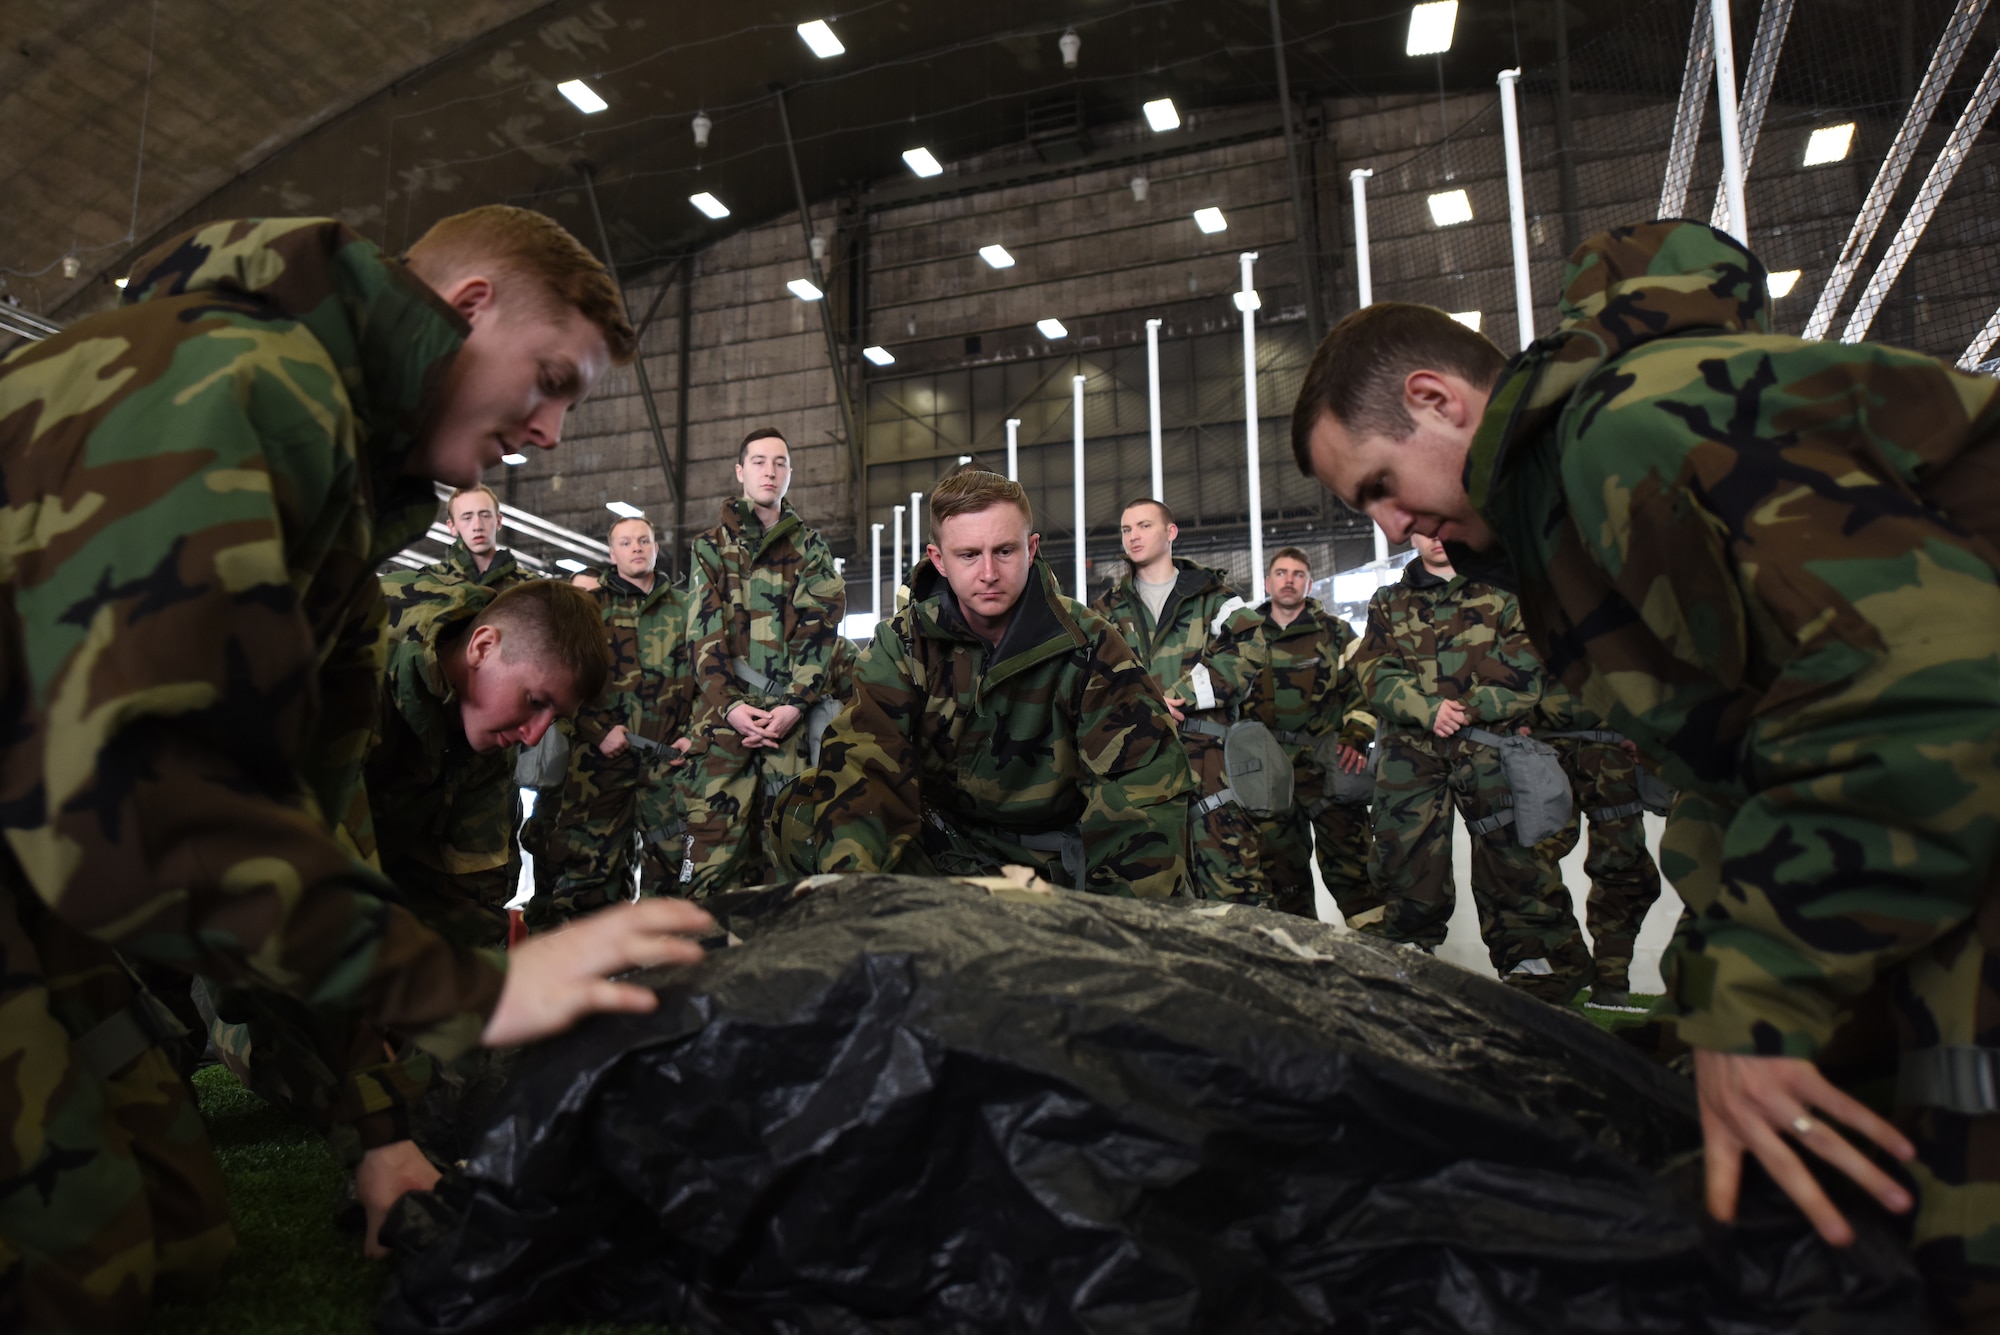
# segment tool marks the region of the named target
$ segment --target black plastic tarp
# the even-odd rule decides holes
[[[658,975],[658,1012],[602,1019],[529,1053],[484,1116],[465,1169],[399,1212],[397,1278],[380,1320],[389,1332],[500,1330],[547,1320],[651,1319],[728,1332],[1663,1332],[1910,1332],[1924,1329],[1917,1280],[1888,1229],[1864,1213],[1856,1247],[1832,1250],[1753,1172],[1742,1224],[1717,1226],[1699,1206],[1698,1128],[1688,1084],[1574,1016],[1443,963],[1282,914],[1071,895],[998,894],[962,883],[873,876],[819,879],[808,894],[739,898],[727,924],[741,940],[692,968]]]

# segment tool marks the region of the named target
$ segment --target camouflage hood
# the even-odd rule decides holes
[[[485,571],[481,571],[474,556],[462,540],[455,539],[443,563],[467,582],[488,587],[505,587],[526,578],[525,572],[521,571],[513,553],[507,549],[496,549],[492,562]]]
[[[1502,372],[1468,455],[1464,479],[1473,507],[1484,513],[1515,445],[1540,433],[1565,409],[1573,392],[1603,366],[1646,343],[1688,332],[1770,333],[1765,267],[1736,240],[1700,222],[1664,220],[1618,228],[1588,239],[1569,260],[1560,307],[1562,322],[1555,332],[1531,344]]]
[[[213,291],[224,305],[248,301],[272,308],[306,326],[340,369],[344,389],[364,427],[372,506],[380,520],[399,512],[379,536],[395,551],[407,541],[400,512],[421,503],[434,515],[436,501],[427,482],[401,476],[405,460],[441,401],[446,373],[470,330],[462,318],[404,266],[342,224],[327,218],[232,221],[207,225],[167,241],[136,263],[124,299],[127,305]]]
[[[787,500],[781,501],[779,519],[767,528],[755,512],[755,508],[747,498],[740,496],[724,502],[721,510],[720,525],[738,544],[750,551],[753,560],[761,556],[768,547],[780,539],[794,534],[803,527],[803,521]]]

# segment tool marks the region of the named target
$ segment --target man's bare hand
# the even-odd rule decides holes
[[[1341,771],[1350,774],[1361,773],[1367,766],[1367,757],[1366,752],[1342,743],[1338,750],[1338,766]]]
[[[728,724],[743,738],[746,749],[774,746],[777,739],[771,736],[769,732],[771,713],[746,703],[740,703],[730,708],[725,717]]]
[[[687,755],[693,744],[692,738],[684,737],[674,741],[670,744],[673,749],[678,752],[677,756],[668,761],[671,768],[680,768],[685,764]]]
[[[689,936],[714,931],[714,919],[685,900],[665,898],[607,908],[550,933],[534,935],[510,952],[508,972],[498,1003],[481,1038],[488,1047],[519,1046],[558,1034],[596,1012],[645,1012],[654,1009],[658,999],[650,989],[611,981],[610,975],[659,964],[696,962],[704,952]]]
[[[784,738],[801,719],[802,711],[795,706],[787,704],[768,712],[766,734],[775,742]]]
[[[1834,1118],[1904,1163],[1914,1157],[1914,1147],[1893,1126],[1829,1082],[1811,1062],[1797,1058],[1744,1055],[1697,1050],[1695,1056],[1696,1085],[1704,1136],[1708,1207],[1715,1218],[1726,1222],[1734,1219],[1740,1186],[1743,1151],[1751,1152],[1830,1245],[1847,1246],[1855,1240],[1852,1228],[1828,1198],[1796,1151],[1800,1145],[1846,1174],[1893,1213],[1911,1209],[1910,1194],[1868,1159],[1825,1118]]]
[[[1168,695],[1164,697],[1166,705],[1172,718],[1177,722],[1184,722],[1186,717],[1183,708],[1187,701],[1181,697]]]
[[[1447,700],[1440,703],[1433,726],[1434,734],[1441,738],[1448,738],[1465,726],[1469,720],[1468,712],[1460,702],[1453,700]]]
[[[428,1191],[435,1187],[441,1175],[412,1140],[403,1140],[365,1151],[355,1173],[356,1194],[365,1214],[364,1255],[378,1259],[388,1256],[390,1252],[379,1242],[379,1232],[389,1210],[405,1194],[412,1191]]]
[[[627,729],[622,725],[614,725],[598,743],[597,748],[605,757],[614,757],[627,750],[629,745]]]

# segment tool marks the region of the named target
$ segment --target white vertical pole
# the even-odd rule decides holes
[[[1389,554],[1389,546],[1385,530],[1378,523],[1372,527],[1374,550],[1374,560],[1379,563],[1387,561]]]
[[[881,613],[881,574],[880,567],[882,524],[874,521],[871,525],[871,568],[873,595],[872,602],[872,610],[875,617],[879,620]]]
[[[1365,181],[1373,175],[1373,170],[1356,168],[1350,172],[1353,202],[1354,227],[1357,262],[1358,307],[1365,307],[1373,303]]]
[[[905,577],[905,566],[903,558],[904,528],[902,523],[906,508],[902,505],[893,506],[894,564],[891,575],[895,588],[900,588]],[[892,612],[894,609],[894,599],[892,593]]]
[[[1258,257],[1256,252],[1244,252],[1240,254],[1242,294],[1237,301],[1243,316],[1243,334],[1250,555],[1252,569],[1253,605],[1261,605],[1265,598],[1262,521],[1259,410],[1257,394],[1255,316],[1259,304],[1254,283],[1254,265]]]
[[[1529,265],[1528,238],[1517,101],[1517,86],[1521,71],[1516,68],[1502,71],[1498,76],[1503,117],[1503,127],[1510,211],[1515,288],[1520,346],[1524,349],[1534,340],[1532,293]]]
[[[1079,602],[1087,601],[1087,584],[1085,538],[1086,529],[1084,436],[1084,397],[1085,375],[1078,374],[1073,377],[1073,519],[1075,539],[1074,571],[1075,597]]]
[[[1010,481],[1018,481],[1018,429],[1021,424],[1021,419],[1006,419],[1006,464],[1007,476]]]
[[[1711,10],[1719,107],[1725,190],[1730,216],[1727,232],[1748,247],[1749,231],[1745,209],[1737,84],[1728,0],[1711,0]]]
[[[922,491],[911,491],[909,498],[909,503],[911,564],[913,567],[924,557],[925,547],[920,520],[920,510],[923,498]]]
[[[1161,319],[1149,319],[1146,323],[1147,338],[1150,433],[1151,497],[1164,503],[1164,489],[1159,352],[1159,331],[1163,323]]]

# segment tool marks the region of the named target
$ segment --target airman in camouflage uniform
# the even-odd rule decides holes
[[[507,975],[502,958],[452,944],[395,902],[394,888],[333,833],[357,788],[380,697],[382,600],[374,569],[426,528],[437,507],[428,474],[463,479],[512,431],[553,444],[564,412],[632,342],[612,286],[597,268],[604,306],[498,322],[533,282],[432,269],[442,296],[336,222],[310,219],[211,223],[170,241],[135,267],[124,307],[12,352],[0,368],[0,490],[9,524],[0,562],[0,688],[11,723],[0,756],[0,1072],[0,1329],[131,1330],[144,1326],[154,1293],[206,1290],[233,1246],[218,1169],[189,1093],[154,1040],[162,1028],[120,958],[267,988],[406,1036],[434,1056],[555,1031],[602,985],[597,970],[545,949]],[[425,241],[484,230],[487,211],[443,223],[412,250],[412,267],[432,263]],[[505,369],[524,343],[545,354],[546,385]],[[544,218],[507,209],[561,238],[583,263],[590,257]],[[614,920],[588,938],[615,945],[632,927]]]
[[[1910,1209],[1913,1195],[1853,1149],[1850,1135],[1914,1160],[1914,1252],[1941,1328],[1990,1331],[2000,1317],[2000,1081],[2000,911],[2000,384],[1882,344],[1817,343],[1770,334],[1765,270],[1738,242],[1697,223],[1665,221],[1616,229],[1586,242],[1568,267],[1560,328],[1509,365],[1430,353],[1446,369],[1387,367],[1380,378],[1417,402],[1414,434],[1398,446],[1329,407],[1326,386],[1355,382],[1388,321],[1436,329],[1433,312],[1372,309],[1329,336],[1302,393],[1293,439],[1323,480],[1395,531],[1413,524],[1492,549],[1519,582],[1524,618],[1557,675],[1680,791],[1663,846],[1663,868],[1688,904],[1665,968],[1679,1036],[1694,1046],[1712,1209],[1730,1218],[1745,1149],[1756,1156],[1831,1241],[1853,1236],[1802,1160],[1801,1150],[1825,1158],[1891,1209]],[[1894,1127],[1825,1078],[1872,1053],[1897,1062]],[[1383,471],[1397,447],[1409,466]]]
[[[1247,700],[1247,688],[1261,665],[1262,648],[1253,621],[1229,628],[1229,616],[1245,604],[1221,572],[1171,555],[1178,532],[1169,510],[1158,501],[1143,499],[1128,503],[1120,520],[1124,544],[1132,569],[1092,604],[1094,610],[1111,622],[1139,657],[1180,718],[1178,728],[1199,788],[1190,800],[1191,872],[1196,895],[1262,907],[1272,892],[1261,865],[1261,839],[1255,819],[1230,789],[1222,741]],[[1148,600],[1149,587],[1162,600],[1157,615]]]
[[[526,913],[530,927],[539,930],[631,896],[635,867],[642,896],[678,892],[683,832],[677,797],[676,762],[683,752],[694,692],[686,633],[687,603],[681,591],[653,568],[656,548],[652,525],[641,517],[615,523],[609,535],[614,564],[602,571],[595,593],[609,640],[614,671],[604,690],[579,714],[570,751],[568,780],[554,811],[546,851],[538,853],[536,894]]]
[[[496,544],[502,525],[498,501],[492,490],[482,484],[454,490],[445,501],[445,526],[455,537],[446,557],[420,570],[393,570],[383,575],[384,587],[392,590],[422,575],[433,581],[462,581],[488,588],[497,593],[536,577],[520,567],[513,552]]]
[[[1371,931],[1433,951],[1443,943],[1454,904],[1450,824],[1452,806],[1466,823],[1472,851],[1472,892],[1488,954],[1504,982],[1547,1000],[1564,1003],[1586,982],[1590,962],[1553,861],[1543,849],[1519,846],[1512,826],[1508,785],[1493,747],[1459,734],[1470,728],[1502,735],[1535,720],[1542,693],[1542,669],[1520,626],[1519,611],[1512,596],[1454,573],[1437,545],[1417,536],[1418,558],[1407,564],[1400,582],[1378,590],[1370,601],[1366,636],[1355,662],[1383,749],[1375,789],[1371,878],[1385,903],[1385,916]]]
[[[792,478],[787,444],[775,430],[753,430],[740,447],[737,474],[746,494],[723,505],[720,523],[693,542],[688,631],[696,694],[690,756],[683,781],[687,827],[682,892],[694,897],[765,881],[771,866],[764,836],[773,798],[809,766],[813,734],[833,707],[828,677],[845,613],[845,587],[824,541],[783,498]]]
[[[1027,498],[1017,485],[980,469],[951,474],[932,492],[934,553],[951,576],[927,559],[912,574],[912,601],[883,623],[855,666],[852,701],[828,727],[820,763],[781,801],[777,841],[787,873],[896,870],[908,873],[989,874],[1008,864],[1029,866],[1052,884],[1132,897],[1163,898],[1184,892],[1187,798],[1193,783],[1164,702],[1127,645],[1101,616],[1061,594],[1052,572],[1038,559]],[[990,594],[964,552],[993,552]]]
[[[1293,760],[1295,801],[1290,809],[1259,821],[1261,865],[1273,892],[1271,908],[1316,917],[1310,865],[1315,856],[1329,892],[1350,927],[1379,919],[1382,902],[1368,878],[1369,815],[1366,803],[1337,803],[1314,755],[1314,742],[1337,730],[1342,744],[1363,760],[1375,733],[1352,664],[1361,642],[1345,621],[1308,596],[1310,566],[1301,550],[1287,547],[1273,556],[1266,583],[1273,596],[1259,607],[1233,612],[1226,628],[1233,634],[1255,636],[1264,665],[1248,689],[1243,715],[1270,728]]]

